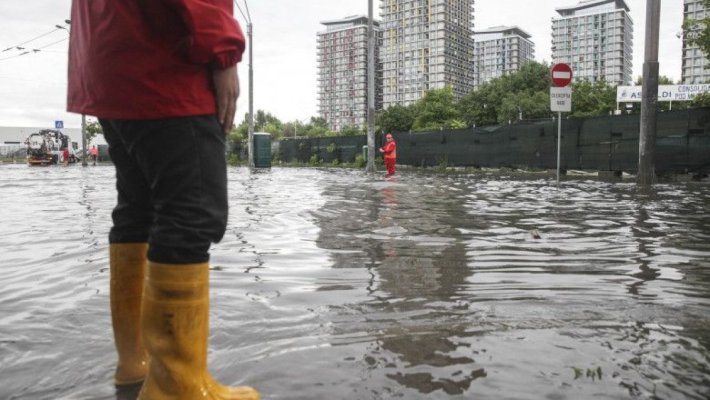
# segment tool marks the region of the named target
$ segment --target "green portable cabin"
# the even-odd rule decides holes
[[[253,134],[254,146],[253,144],[254,154],[254,168],[271,168],[271,134],[266,132],[256,132]]]

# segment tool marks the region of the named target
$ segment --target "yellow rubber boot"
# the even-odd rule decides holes
[[[110,244],[110,296],[111,312],[115,343],[118,355],[118,361],[114,377],[115,384],[119,386],[138,383],[144,380],[147,373],[147,353],[142,343],[141,324],[141,308],[145,275],[147,267],[147,243]]]
[[[207,369],[207,354],[209,307],[209,272],[207,263],[178,265],[149,262],[143,307],[143,338],[151,360],[148,374],[138,398],[144,400],[183,399],[256,400],[260,398],[259,393],[251,387],[232,387],[221,385],[214,380]]]

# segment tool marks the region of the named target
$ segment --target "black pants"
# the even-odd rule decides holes
[[[209,244],[220,241],[225,232],[228,212],[226,175],[225,138],[219,123],[213,115],[153,120],[126,120],[100,119],[105,138],[109,145],[109,153],[116,169],[118,200],[112,214],[113,224],[109,236],[109,243],[149,243],[148,259],[155,262],[175,264],[199,263],[209,261]]]

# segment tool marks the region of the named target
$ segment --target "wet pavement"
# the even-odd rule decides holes
[[[649,192],[639,191],[633,183],[607,183],[583,179],[565,180],[558,191],[554,180],[496,175],[442,175],[408,170],[389,180],[352,170],[279,168],[254,174],[240,167],[230,170],[230,220],[226,236],[212,251],[210,371],[225,384],[249,384],[261,390],[264,399],[705,399],[710,398],[710,185],[706,183],[659,184]],[[0,399],[130,399],[136,392],[116,393],[111,381],[115,360],[108,308],[107,234],[115,195],[112,166],[31,168],[23,165],[0,166],[0,272]]]

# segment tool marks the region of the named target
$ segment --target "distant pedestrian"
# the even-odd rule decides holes
[[[63,156],[63,161],[64,165],[68,165],[69,161],[69,157],[70,157],[68,148],[66,146],[63,150],[62,154]]]
[[[98,152],[97,148],[94,144],[90,150],[90,154],[93,160],[93,165],[95,165],[97,164]]]
[[[387,176],[395,175],[396,155],[396,143],[391,133],[386,133],[386,144],[378,150],[384,154],[384,163],[386,167],[387,171]]]

